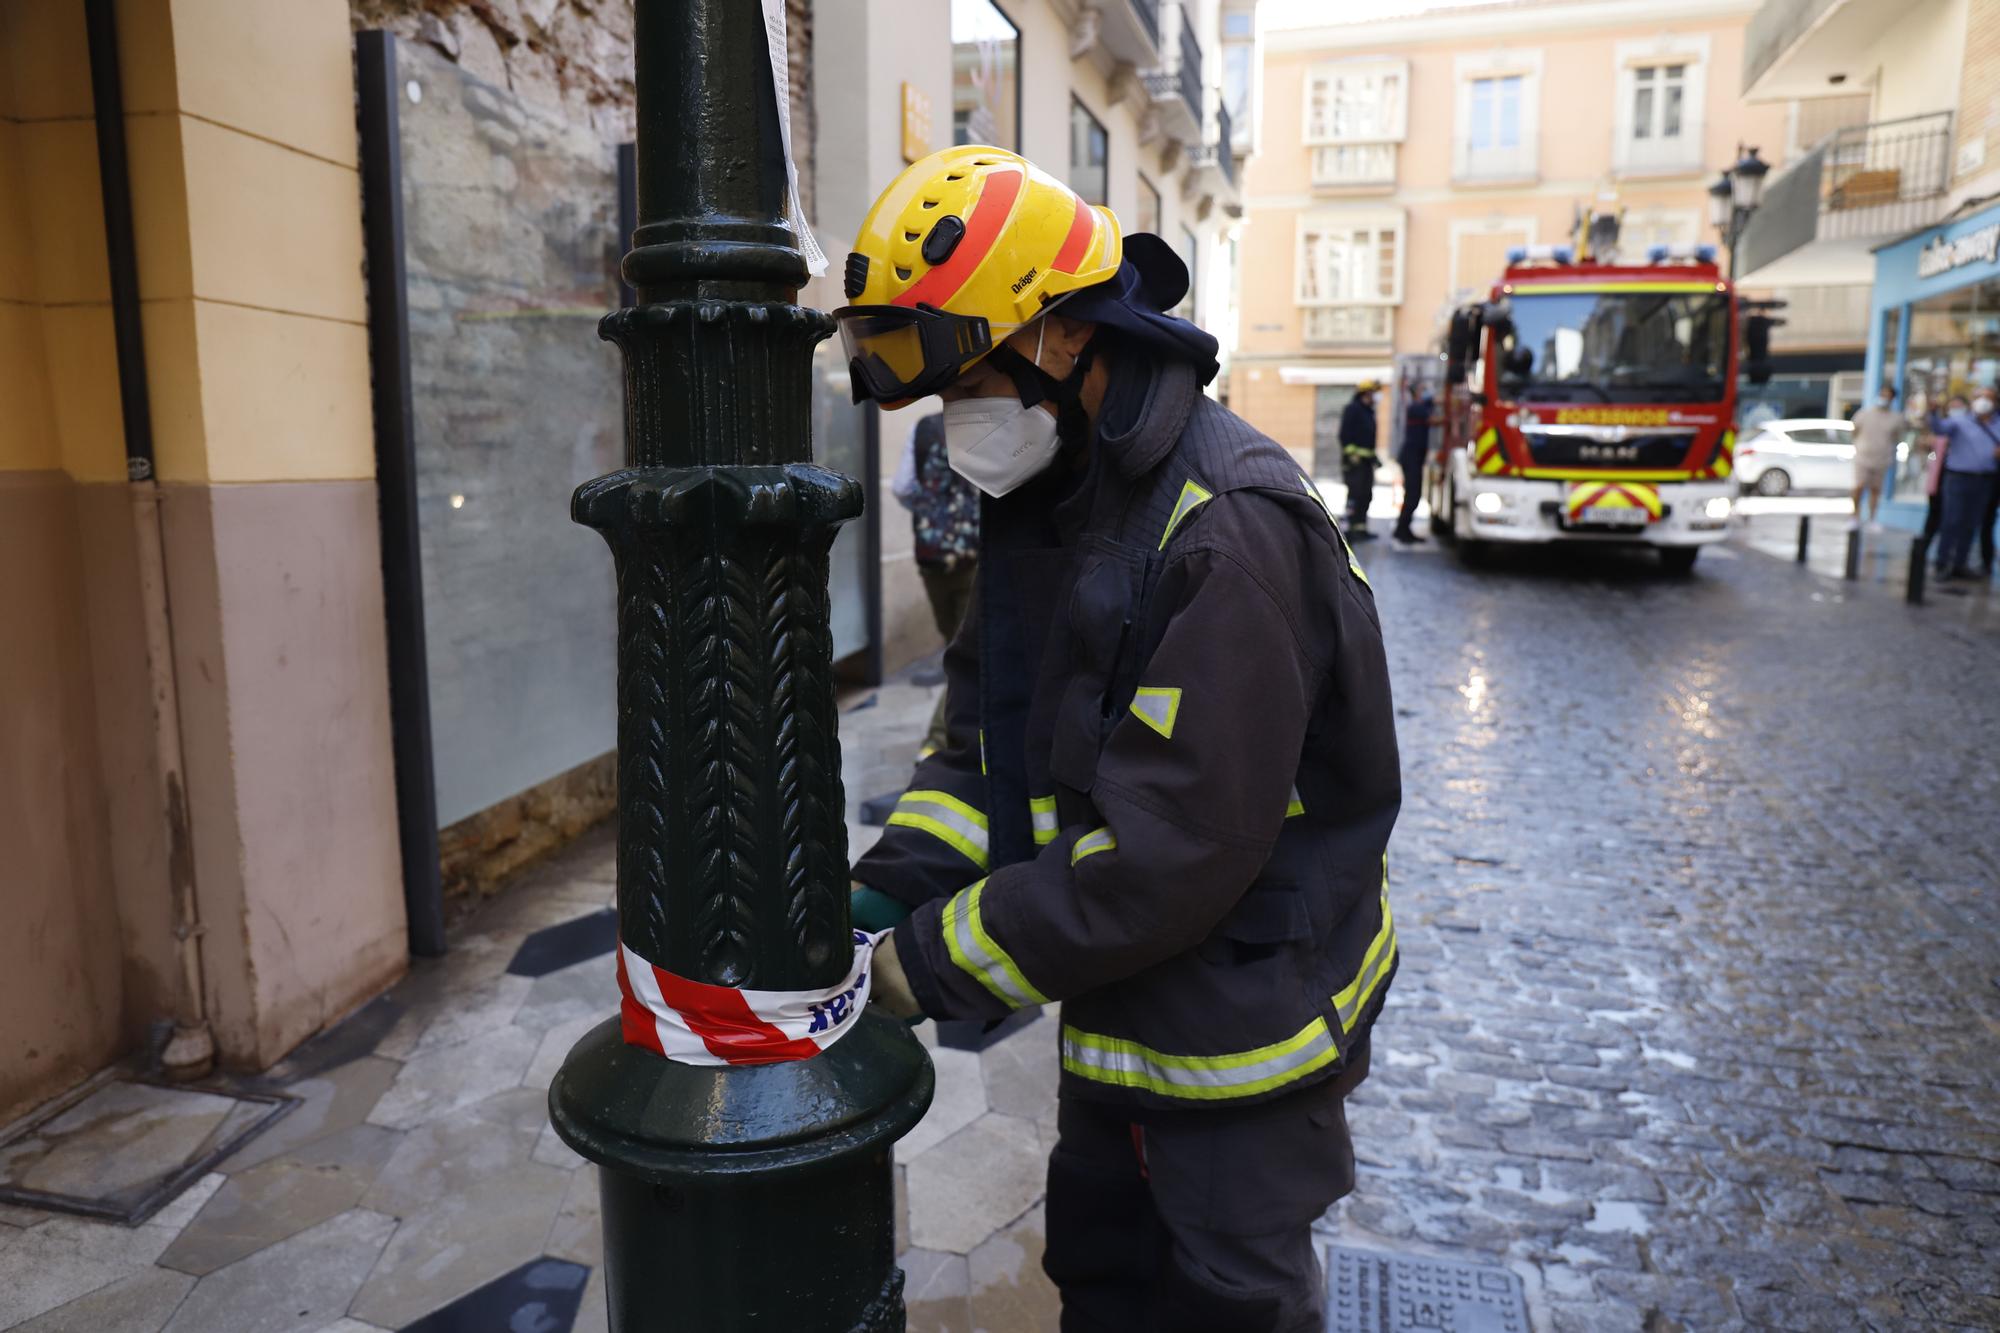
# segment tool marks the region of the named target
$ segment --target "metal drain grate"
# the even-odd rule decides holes
[[[1410,1255],[1391,1254],[1334,1246],[1328,1249],[1328,1333],[1529,1333],[1530,1327],[1519,1277],[1507,1270]]]
[[[301,1099],[277,1092],[254,1092],[213,1083],[176,1085],[106,1073],[47,1106],[0,1140],[0,1202],[137,1225],[296,1105]]]

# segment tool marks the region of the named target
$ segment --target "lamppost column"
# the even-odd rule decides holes
[[[828,554],[837,526],[862,511],[858,484],[810,462],[811,349],[833,330],[827,315],[794,304],[807,272],[786,220],[787,174],[761,6],[742,0],[637,0],[635,19],[639,220],[623,270],[639,301],[600,324],[626,361],[625,466],[576,490],[572,514],[605,537],[617,563],[619,802],[617,889],[620,944],[643,962],[687,981],[750,991],[816,992],[843,980],[853,961],[828,611]],[[626,1041],[617,1017],[592,1030],[571,1052],[550,1089],[550,1121],[567,1144],[600,1167],[607,1295],[613,1329],[875,1333],[903,1327],[900,1272],[895,1268],[890,1147],[928,1107],[933,1079],[927,1056],[903,1024],[871,1012],[817,1056],[763,1064],[688,1065]]]

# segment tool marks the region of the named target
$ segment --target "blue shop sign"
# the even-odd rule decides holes
[[[1920,232],[1877,250],[1874,302],[1878,309],[1895,307],[1977,282],[2000,277],[2000,207],[1993,207],[1940,227]]]

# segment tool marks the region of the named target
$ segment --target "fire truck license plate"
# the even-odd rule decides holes
[[[1625,507],[1591,506],[1577,512],[1577,521],[1583,525],[1604,527],[1641,528],[1645,526],[1649,516],[1644,509]]]

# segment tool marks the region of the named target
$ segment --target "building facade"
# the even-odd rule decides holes
[[[1255,130],[1260,151],[1247,167],[1244,245],[1265,258],[1242,273],[1239,339],[1228,388],[1231,405],[1323,476],[1338,473],[1335,432],[1341,409],[1361,379],[1391,379],[1401,358],[1429,353],[1451,307],[1488,289],[1512,248],[1569,241],[1579,207],[1622,207],[1624,249],[1710,240],[1706,188],[1744,141],[1771,149],[1783,142],[1784,108],[1742,108],[1733,85],[1752,5],[1745,0],[1692,0],[1667,14],[1642,0],[1534,3],[1443,11],[1404,19],[1268,31]]]
[[[1816,143],[1783,176],[1774,176],[1743,243],[1745,261],[1757,264],[1758,277],[1837,290],[1855,307],[1867,365],[1857,387],[1889,383],[1909,420],[1909,435],[1894,472],[1884,520],[1913,530],[1923,523],[1924,417],[1953,394],[2000,386],[2000,209],[1992,203],[2000,185],[2000,0],[1931,0],[1891,7],[1851,0],[1769,1],[1753,17],[1741,80],[1746,98],[1763,101],[1793,99],[1801,107],[1845,101],[1847,124]]]
[[[1116,214],[1126,232],[1153,231],[1173,245],[1189,265],[1193,284],[1180,312],[1218,334],[1227,350],[1234,321],[1234,254],[1241,213],[1240,166],[1255,144],[1249,115],[1261,47],[1254,0],[961,0],[913,5],[904,0],[814,0],[816,232],[834,265],[805,299],[829,309],[840,305],[839,266],[874,198],[908,162],[954,143],[986,142],[1018,152]],[[933,649],[937,641],[915,569],[910,524],[892,501],[880,521],[881,639],[891,667]],[[914,421],[940,408],[927,399],[889,414],[856,408],[876,440],[879,494],[884,498]],[[833,363],[828,371],[845,384],[845,369]]]
[[[599,538],[568,519],[570,489],[619,464],[622,413],[616,355],[594,328],[617,303],[633,185],[618,163],[632,126],[631,6],[602,0],[293,0],[247,6],[223,0],[106,4],[95,50],[116,49],[127,169],[99,176],[103,103],[83,0],[0,5],[0,563],[0,840],[11,929],[0,940],[0,1122],[128,1056],[154,1056],[179,1021],[198,1018],[223,1066],[260,1070],[396,981],[411,955],[441,948],[445,893],[474,893],[611,811],[615,634],[610,563]],[[838,307],[840,259],[873,197],[909,159],[975,137],[1015,148],[1183,252],[1196,279],[1184,311],[1226,329],[1237,187],[1258,49],[1254,0],[938,0],[787,0],[791,128],[803,210],[834,262],[801,299]],[[864,680],[936,648],[900,510],[884,502],[905,427],[852,404],[837,341],[823,344],[813,403],[818,458],[868,479],[870,519],[843,529],[833,557],[835,655]]]
[[[135,231],[136,290],[115,290],[83,4],[0,5],[0,566],[0,841],[8,925],[0,935],[0,1119],[153,1042],[184,1008],[188,971],[219,1060],[259,1069],[398,978],[407,958],[391,751],[351,44],[344,2],[251,6],[197,1],[118,6],[115,39],[129,168],[118,185]],[[142,400],[121,372],[121,317],[143,335]]]

